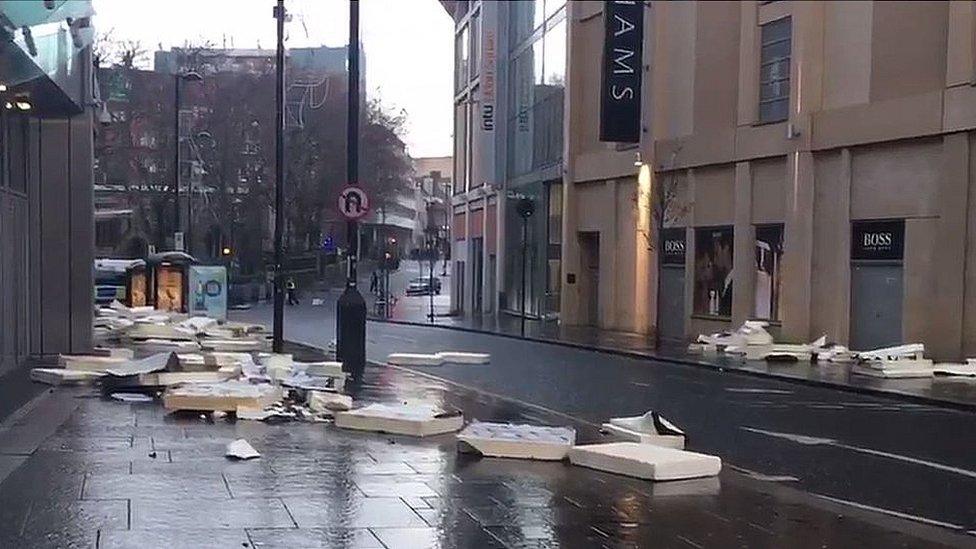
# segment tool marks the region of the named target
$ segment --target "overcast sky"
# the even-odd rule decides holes
[[[414,157],[451,155],[453,51],[453,22],[437,0],[361,0],[360,33],[365,51],[367,91],[371,97],[380,97],[387,106],[406,109],[408,115],[407,133],[404,137]],[[164,2],[138,0],[93,0],[97,13],[96,24],[99,32],[111,29],[114,39],[138,39],[150,51],[184,45],[184,40],[209,40],[217,46],[273,49],[275,45],[275,22],[272,15],[274,0],[168,0]],[[346,45],[348,38],[348,3],[344,0],[286,0],[286,7],[294,17],[286,27],[287,47],[332,46]]]

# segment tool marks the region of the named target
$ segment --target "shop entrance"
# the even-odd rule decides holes
[[[454,271],[452,274],[456,290],[455,295],[457,296],[456,305],[456,309],[458,313],[463,313],[464,309],[464,303],[465,299],[464,286],[465,265],[463,261],[456,261],[455,264]]]
[[[685,268],[677,266],[668,265],[661,268],[660,279],[660,293],[658,297],[659,308],[658,315],[658,335],[662,340],[675,341],[683,340],[685,336],[684,326],[685,304],[684,294],[685,290]]]
[[[857,350],[865,350],[902,344],[903,265],[904,221],[882,221],[878,222],[855,222],[852,228],[851,303],[850,348]]]
[[[599,298],[600,280],[599,265],[600,251],[599,232],[580,232],[579,237],[581,276],[579,291],[580,291],[580,324],[595,326],[599,326]]]
[[[685,316],[685,267],[686,230],[682,228],[662,229],[658,255],[660,263],[659,275],[657,323],[658,336],[660,340],[675,341],[683,340],[685,336],[684,324]]]
[[[483,310],[483,277],[484,253],[483,238],[472,238],[472,275],[473,279],[472,284],[472,309],[474,313],[481,313]]]

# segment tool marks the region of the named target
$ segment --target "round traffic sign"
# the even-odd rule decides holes
[[[369,210],[369,203],[368,196],[365,190],[357,186],[350,185],[346,187],[340,192],[338,200],[338,207],[339,213],[349,220],[356,220],[366,215]]]

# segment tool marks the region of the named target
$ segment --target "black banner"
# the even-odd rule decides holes
[[[902,260],[904,253],[904,235],[905,227],[904,220],[893,220],[891,221],[861,221],[852,223],[851,248],[851,258],[855,260]]]
[[[660,262],[663,265],[675,265],[684,266],[685,262],[686,248],[686,230],[683,228],[672,228],[670,229],[663,229],[661,237]]]
[[[606,142],[618,142],[639,143],[641,131],[641,89],[643,69],[642,55],[643,35],[643,2],[639,0],[607,0],[604,4],[605,37],[602,64],[600,126],[600,140]]]

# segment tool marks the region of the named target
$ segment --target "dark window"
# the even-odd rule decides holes
[[[13,191],[26,192],[27,184],[27,170],[29,149],[27,145],[28,137],[28,117],[12,116],[8,120],[7,130],[8,154],[7,158],[8,178],[9,186]]]
[[[790,95],[791,19],[787,17],[761,26],[760,80],[759,103],[759,121],[764,123],[781,121],[788,119]]]

